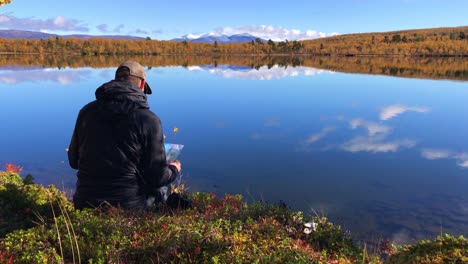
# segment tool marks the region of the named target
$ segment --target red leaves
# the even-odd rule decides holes
[[[12,163],[6,163],[4,167],[6,172],[9,173],[13,173],[18,174],[22,171],[22,167],[19,166]]]
[[[5,262],[5,257],[9,257],[7,256],[7,252],[3,251],[1,252],[0,253],[0,263],[5,263],[4,260]],[[6,263],[9,264],[13,264],[14,262],[14,257],[12,256],[10,256],[7,261]]]
[[[294,248],[295,248],[302,251],[310,251],[311,249],[310,244],[305,241],[304,241],[300,239],[296,239],[294,246]]]

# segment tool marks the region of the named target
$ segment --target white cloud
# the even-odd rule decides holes
[[[413,140],[406,139],[384,142],[385,136],[379,136],[375,137],[357,137],[345,143],[341,146],[343,150],[350,152],[371,152],[375,153],[380,152],[395,152],[402,148],[411,148],[417,143]]]
[[[96,27],[99,31],[103,33],[107,33],[109,32],[108,27],[109,26],[105,24],[101,24]]]
[[[304,142],[305,144],[309,145],[314,143],[318,141],[324,137],[331,132],[335,130],[335,127],[325,127],[325,128],[320,131],[320,132],[310,135]]]
[[[390,127],[380,124],[369,121],[363,119],[357,118],[358,119],[353,119],[350,121],[350,125],[352,129],[355,129],[359,127],[363,127],[367,129],[368,131],[369,136],[373,136],[379,134],[387,134],[391,129]]]
[[[297,40],[302,40],[320,38],[322,37],[338,35],[339,34],[335,32],[329,33],[318,32],[314,30],[307,30],[306,32],[296,29],[289,29],[281,27],[276,27],[269,25],[263,25],[259,26],[254,26],[228,27],[220,28],[215,30],[215,34],[221,34],[230,35],[247,33],[264,39],[270,39],[274,41]]]
[[[199,66],[187,66],[186,68],[190,71],[203,71],[203,69]]]
[[[91,74],[91,71],[87,70],[81,71],[72,71],[52,69],[41,69],[41,70],[19,71],[8,71],[0,73],[0,83],[8,84],[10,85],[19,83],[30,82],[40,82],[49,81],[58,83],[62,85],[66,85],[78,82],[82,79]]]
[[[121,24],[117,26],[112,30],[112,32],[117,33],[121,33],[121,31],[125,26],[122,24]]]
[[[452,151],[447,150],[443,149],[423,149],[421,152],[421,156],[425,158],[430,160],[441,159],[451,159],[456,160],[458,166],[462,167],[463,168],[468,168],[468,153],[462,152],[464,153],[455,153]]]
[[[443,149],[424,149],[421,151],[421,155],[425,158],[431,160],[439,159],[443,159],[450,158],[452,155],[450,151]]]
[[[410,111],[422,113],[428,112],[431,109],[424,107],[412,107],[401,105],[391,105],[382,109],[381,113],[380,114],[380,119],[383,120],[388,120],[396,116],[405,112]]]
[[[10,19],[8,16],[4,15],[0,15],[0,23],[7,23],[11,20]]]
[[[322,32],[318,32],[314,30],[309,30],[305,33],[307,37],[306,39],[310,39],[321,38],[325,37],[330,36],[338,35],[338,33],[333,32],[335,33],[327,34]]]
[[[225,78],[230,78],[252,80],[272,80],[303,75],[311,76],[324,73],[328,73],[329,71],[306,67],[288,67],[286,68],[276,65],[270,68],[267,66],[263,66],[257,69],[246,66],[234,66],[220,65],[216,67],[210,66],[190,66],[186,68],[189,70],[199,70],[207,72]]]
[[[455,156],[455,157],[457,160],[457,165],[464,168],[468,168],[468,153],[462,153]]]
[[[54,18],[44,19],[38,19],[33,17],[23,18],[17,18],[17,17],[5,14],[1,14],[0,17],[0,28],[14,29],[21,30],[32,30],[41,31],[48,30],[69,31],[88,32],[89,30],[88,26],[83,22],[79,20],[74,19],[70,19],[62,16],[58,16]]]
[[[348,141],[341,145],[342,149],[349,152],[371,152],[375,153],[382,152],[395,152],[403,148],[412,148],[416,143],[416,141],[409,139],[403,139],[390,141],[385,138],[391,133],[392,128],[388,126],[370,121],[359,118],[356,118],[349,121],[349,123],[352,129],[356,129],[362,127],[367,130],[368,136],[359,136],[352,139]]]
[[[107,34],[108,33],[121,33],[122,30],[125,26],[122,24],[120,24],[115,27],[111,30],[109,25],[107,24],[99,24],[99,25],[95,27],[99,30],[99,32]],[[147,34],[147,32],[139,32],[143,30],[140,30],[138,29],[134,31],[134,33],[138,33]]]
[[[0,75],[0,82],[6,84],[14,84],[18,82],[16,78],[14,76],[10,76]]]
[[[463,160],[461,162],[460,160],[457,164],[461,167],[466,168],[468,168],[468,160]]]
[[[57,16],[54,20],[54,25],[56,25],[58,27],[62,27],[66,25],[67,21],[67,19],[61,16]]]
[[[135,32],[137,34],[146,34],[147,36],[148,32],[147,31],[140,29],[136,29]]]
[[[195,39],[199,38],[205,34],[189,34],[185,36],[189,39]]]

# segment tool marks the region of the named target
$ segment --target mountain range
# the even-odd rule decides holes
[[[52,38],[61,37],[65,39],[72,38],[83,39],[98,38],[115,39],[138,40],[143,40],[146,38],[126,35],[86,35],[82,34],[62,35],[40,32],[35,31],[17,30],[0,30],[0,38],[13,39],[47,39]],[[186,35],[179,38],[171,39],[173,41],[181,42],[183,41],[201,43],[239,43],[255,41],[258,37],[246,33],[244,34],[235,34],[230,36],[226,35],[205,34],[200,36],[190,35]],[[263,41],[266,40],[259,38]]]
[[[18,30],[0,30],[0,38],[13,39],[46,39],[58,37],[61,37],[65,39],[72,38],[83,39],[98,38],[115,39],[138,40],[142,40],[146,38],[133,36],[121,35],[87,35],[81,34],[63,35],[53,34],[41,32],[34,31]]]
[[[261,39],[262,41],[266,41],[265,40],[252,35],[247,33],[243,33],[245,34],[238,34],[230,35],[232,36],[222,34],[220,35],[210,34],[206,34],[199,36],[190,35],[186,35],[180,38],[171,39],[171,41],[176,41],[181,42],[183,41],[199,43],[215,43],[213,42],[222,43],[241,43],[254,41],[257,39]]]

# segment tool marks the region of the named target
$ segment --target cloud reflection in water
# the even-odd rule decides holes
[[[421,156],[429,160],[446,159],[451,159],[456,160],[458,166],[462,167],[463,168],[468,168],[468,153],[456,153],[452,151],[444,149],[423,149],[421,152]]]
[[[425,107],[413,107],[401,105],[389,105],[391,106],[384,107],[381,112],[380,115],[380,119],[385,121],[397,116],[405,112],[411,111],[415,112],[424,113],[429,111],[429,109]]]
[[[53,69],[47,68],[49,69],[33,70],[26,70],[12,71],[0,72],[0,83],[9,84],[15,84],[29,82],[42,82],[49,81],[61,84],[62,85],[68,85],[79,81],[83,79],[87,76],[91,75],[92,71],[90,70],[63,70]]]
[[[421,151],[421,155],[425,158],[431,160],[440,159],[449,158],[453,155],[452,154],[450,151],[443,149],[424,149]]]
[[[397,140],[391,141],[385,141],[387,135],[380,135],[378,136],[372,136],[364,137],[360,136],[352,139],[350,141],[346,142],[342,145],[342,149],[346,151],[354,153],[357,152],[371,152],[375,153],[380,152],[395,152],[402,148],[410,148],[416,145],[416,141],[408,139]]]
[[[359,127],[363,127],[367,129],[368,131],[369,136],[373,136],[377,134],[386,134],[390,132],[391,128],[387,126],[373,122],[358,118],[350,120],[350,125],[352,129],[355,129]]]
[[[246,66],[241,66],[221,65],[216,67],[212,66],[191,66],[187,67],[188,70],[193,71],[203,71],[218,76],[225,78],[230,78],[252,80],[272,80],[279,79],[287,77],[300,76],[300,75],[311,76],[323,73],[334,73],[331,71],[324,70],[308,67],[287,67],[287,68],[276,65],[270,68],[267,66],[263,66],[257,69]]]
[[[397,139],[388,139],[388,138],[392,131],[392,127],[379,123],[359,118],[348,119],[341,117],[334,120],[349,122],[350,129],[355,130],[362,127],[367,131],[367,135],[358,135],[343,143],[339,143],[331,147],[324,148],[323,150],[328,150],[337,148],[351,153],[362,152],[381,153],[392,152],[396,152],[402,149],[407,149],[412,148],[417,144],[416,140],[407,138]],[[429,111],[429,108],[423,107],[414,107],[395,104],[384,107],[380,115],[380,119],[385,121],[407,111],[413,111],[423,113]],[[311,135],[303,141],[300,149],[307,150],[306,146],[314,143],[326,136],[332,130],[328,127],[319,132]],[[426,157],[437,157],[445,154],[437,153],[425,153]],[[460,160],[459,164],[468,167],[468,157],[465,159],[458,159]],[[461,160],[465,161],[467,162],[461,162]]]
[[[331,132],[335,130],[335,127],[325,127],[325,128],[320,131],[320,132],[312,134],[303,142],[308,145],[309,145],[314,143],[318,141],[324,137]]]

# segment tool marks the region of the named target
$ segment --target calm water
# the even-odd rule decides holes
[[[413,79],[371,75],[338,73],[304,67],[262,67],[258,69],[220,65],[193,67],[154,67],[148,70],[148,78],[153,90],[148,102],[162,120],[168,142],[186,144],[180,159],[183,164],[183,179],[192,191],[204,191],[218,193],[242,193],[247,201],[265,200],[273,202],[284,201],[293,208],[312,214],[325,215],[359,237],[370,239],[389,238],[398,243],[447,232],[468,235],[468,82]],[[74,187],[75,172],[68,167],[66,152],[78,111],[85,104],[94,99],[94,91],[101,84],[113,78],[114,68],[82,68],[2,67],[0,71],[0,163],[13,162],[24,167],[23,175],[30,172],[39,183],[53,183],[66,189]],[[179,127],[179,133],[173,134],[173,127]]]

